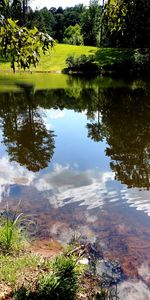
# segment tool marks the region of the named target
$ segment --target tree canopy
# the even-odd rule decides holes
[[[47,51],[51,49],[55,41],[46,33],[40,32],[36,27],[29,29],[24,26],[20,27],[18,24],[18,20],[13,20],[12,18],[8,18],[8,16],[12,12],[12,5],[10,9],[10,4],[8,0],[3,0],[0,7],[1,11],[0,20],[0,44],[1,56],[11,62],[11,67],[15,73],[16,66],[22,69],[28,69],[32,66],[36,67],[39,61],[41,52],[45,53]],[[24,2],[27,3],[27,1],[23,1],[23,9],[24,7]],[[14,4],[14,0],[12,4]]]

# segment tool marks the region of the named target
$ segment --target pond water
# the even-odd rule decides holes
[[[0,76],[0,138],[1,142],[0,153],[0,192],[1,210],[5,205],[7,200],[11,207],[15,207],[20,200],[20,210],[32,216],[36,224],[33,233],[41,238],[53,237],[63,242],[69,241],[73,234],[80,235],[99,245],[107,258],[119,260],[127,279],[121,289],[121,299],[150,299],[150,190],[150,80],[125,80],[99,77],[94,80],[88,80],[57,74],[36,74],[38,75]]]

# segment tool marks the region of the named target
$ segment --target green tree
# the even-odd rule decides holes
[[[4,134],[3,137],[3,143],[5,144],[7,151],[9,155],[10,161],[16,161],[21,165],[26,167],[29,171],[37,172],[42,169],[47,167],[53,155],[55,147],[54,135],[53,131],[47,129],[38,110],[34,100],[34,95],[32,87],[24,86],[24,92],[18,93],[11,93],[6,95],[1,104],[0,108],[1,126]]]
[[[41,52],[45,53],[48,50],[53,46],[53,39],[47,34],[40,32],[35,28],[29,30],[25,27],[21,27],[21,28],[17,25],[17,21],[13,21],[12,19],[5,19],[1,18],[0,23],[1,27],[0,28],[0,41],[1,53],[4,58],[11,60],[11,67],[15,73],[16,64],[18,68],[28,69],[32,66],[36,67],[39,61]]]
[[[71,26],[71,25],[67,28],[65,29],[64,33],[64,37],[63,42],[67,44],[78,45],[83,45],[83,35],[81,33],[81,29],[80,25],[76,24],[75,26]]]
[[[65,9],[64,10],[64,27],[66,28],[70,26],[70,25],[75,26],[77,24],[81,25],[81,18],[83,13],[86,9],[84,5],[83,7],[83,4],[78,4],[80,5],[76,5],[73,7],[68,7]]]
[[[58,7],[58,9],[52,8],[50,10],[51,13],[53,14],[55,22],[54,21],[53,28],[53,38],[57,40],[58,42],[62,42],[63,38],[64,30],[64,11],[62,7]]]
[[[135,0],[131,1],[127,0],[109,0],[105,7],[105,16],[104,21],[105,25],[105,29],[108,42],[112,46],[135,47],[150,47],[150,17],[149,19],[150,11],[150,4],[149,0]]]
[[[13,19],[18,20],[18,24],[22,26],[23,24],[24,26],[27,21],[27,13],[29,5],[29,1],[31,0],[1,0],[0,7],[0,14],[1,14],[6,18],[11,17]]]
[[[101,8],[98,0],[91,0],[90,3],[89,8],[85,10],[85,11],[82,16],[81,23],[82,32],[85,46],[86,45],[99,46],[100,42],[100,16]]]
[[[51,35],[52,37],[53,35],[53,29],[55,25],[55,20],[53,14],[45,7],[43,8],[38,12],[41,14],[42,20],[44,24],[44,26],[42,30],[43,31]]]

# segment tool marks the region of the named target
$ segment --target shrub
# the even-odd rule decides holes
[[[94,56],[90,55],[89,56],[83,55],[82,55],[78,57],[70,56],[66,59],[66,63],[68,67],[67,70],[67,71],[72,72],[87,73],[85,74],[92,73],[98,73],[99,69],[96,63],[95,62]]]
[[[133,63],[135,71],[142,73],[143,72],[150,72],[150,50],[148,49],[139,49],[135,50],[133,58]]]
[[[75,296],[78,289],[78,278],[79,274],[77,266],[76,261],[74,258],[66,257],[64,255],[60,255],[62,256],[57,257],[53,265],[53,272],[41,278],[39,282],[39,295],[41,298],[53,300],[59,299],[64,300],[71,300],[75,299]]]
[[[107,72],[107,71],[123,73],[125,72],[129,72],[130,68],[132,68],[133,49],[129,49],[111,48],[102,48],[98,50],[95,55],[95,60],[101,69],[103,71]]]
[[[83,265],[82,268],[77,264],[76,260],[73,256],[69,257],[64,255],[60,255],[50,264],[50,268],[48,273],[42,276],[38,281],[34,290],[30,290],[23,286],[19,289],[15,291],[14,295],[14,299],[19,300],[34,300],[74,300],[79,287],[78,283],[79,275],[83,269]]]
[[[81,28],[79,24],[74,25],[76,26],[71,26],[71,25],[67,28],[66,28],[64,32],[64,36],[63,43],[67,44],[76,45],[83,45],[83,37],[81,33]]]

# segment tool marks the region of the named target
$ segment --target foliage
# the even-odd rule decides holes
[[[23,246],[26,242],[25,235],[21,226],[20,226],[24,220],[25,219],[22,213],[18,213],[18,210],[11,214],[11,212],[8,207],[8,203],[6,209],[1,217],[0,228],[0,250],[3,252],[8,253],[8,252],[21,250]]]
[[[70,25],[72,26],[76,26],[74,25],[79,24],[81,27],[81,21],[82,15],[86,9],[83,4],[78,4],[80,5],[76,5],[73,7],[66,7],[64,10],[64,28],[66,28],[70,26]]]
[[[107,71],[124,72],[129,72],[129,68],[130,70],[132,67],[133,51],[130,49],[125,49],[107,48],[102,48],[97,51],[95,55],[95,60],[99,66],[103,71]]]
[[[71,26],[71,25],[67,28],[65,29],[64,33],[64,37],[63,42],[67,44],[78,45],[83,45],[83,37],[81,33],[81,28],[77,23],[75,26]]]
[[[150,9],[149,0],[135,0],[131,1],[127,0],[115,0],[113,1],[108,1],[105,7],[105,16],[104,20],[105,24],[105,31],[106,39],[108,42],[107,44],[112,46],[129,47],[150,47],[150,30],[149,32],[150,25],[150,21],[149,17],[150,13]]]
[[[79,56],[83,54],[88,55],[93,54],[95,53],[97,49],[96,47],[88,46],[79,46],[73,45],[59,44],[55,44],[54,49],[51,54],[50,56],[47,52],[45,55],[41,53],[40,61],[36,68],[36,71],[44,72],[55,71],[62,71],[65,67],[66,69],[66,61],[67,57],[72,55]],[[9,63],[0,62],[0,69],[6,71],[10,69]],[[44,79],[43,81],[44,73],[41,78],[41,75],[40,77],[39,84],[43,82],[48,81],[46,76],[50,76],[47,74]],[[31,78],[31,82],[34,82],[33,77],[33,75]],[[57,76],[57,80],[59,81],[59,76]],[[55,75],[51,76],[54,77],[54,76]],[[49,84],[51,84],[50,81]],[[34,69],[33,72],[34,74]]]
[[[99,5],[99,1],[97,0],[93,0],[91,1],[88,9],[86,9],[82,15],[81,20],[81,26],[82,30],[81,31],[83,35],[84,43],[86,45],[100,46],[100,24],[101,8]]]
[[[28,290],[27,288],[23,287],[15,292],[14,299],[18,300],[29,299],[35,299],[40,300],[45,299],[54,300],[58,299],[65,300],[74,300],[79,287],[78,279],[79,279],[80,272],[76,260],[77,259],[72,256],[73,257],[68,257],[63,254],[63,255],[58,256],[52,263],[48,273],[47,273],[40,278],[37,284],[36,289],[35,291]]]
[[[53,265],[53,273],[40,279],[39,284],[39,294],[42,298],[43,295],[46,299],[55,299],[58,297],[63,300],[73,300],[75,297],[76,293],[78,289],[78,272],[76,263],[76,259],[72,257],[66,257],[63,255],[57,257]]]
[[[58,7],[59,8],[52,7],[48,9],[45,7],[39,10],[33,11],[30,6],[30,1],[26,0],[1,0],[0,9],[0,14],[7,18],[17,19],[19,26],[25,26],[28,28],[33,29],[35,25],[40,31],[50,34],[53,38],[59,42],[62,42],[65,37],[64,33],[67,28],[71,26],[75,26],[77,23],[81,28],[81,32],[85,45],[100,46],[119,47],[146,48],[150,47],[150,9],[149,0],[107,0],[109,1],[90,0],[89,6],[87,7],[81,4],[66,8]]]
[[[83,55],[82,55],[78,57],[70,56],[66,59],[66,63],[68,67],[66,70],[66,71],[73,72],[78,72],[88,74],[98,73],[99,70],[97,65],[95,63],[94,56],[90,55],[89,56]]]
[[[142,73],[148,72],[149,74],[150,66],[150,53],[149,49],[138,49],[136,50],[135,50],[133,58],[134,67],[135,71]]]
[[[2,56],[6,59],[10,59],[11,63],[11,67],[15,73],[16,64],[18,68],[28,69],[32,66],[36,67],[39,61],[41,50],[45,54],[48,49],[53,46],[53,39],[48,35],[38,31],[36,28],[29,30],[25,27],[20,28],[17,24],[17,21],[13,21],[12,19],[4,19],[2,18],[0,22],[1,23],[0,32],[0,44]]]
[[[127,3],[122,0],[118,0],[114,1],[109,1],[105,8],[105,13],[104,22],[106,26],[105,27],[105,33],[109,42],[110,45],[111,43],[111,46],[121,46],[120,40],[123,38],[123,34],[125,29],[126,29],[126,17],[128,9]]]
[[[21,281],[21,275],[23,278],[23,276],[26,272],[26,270],[30,271],[37,267],[39,264],[39,267],[42,263],[42,259],[37,255],[34,255],[30,253],[22,255],[21,256],[5,255],[0,254],[0,282],[3,282],[11,284],[13,286],[14,286],[19,282]]]

